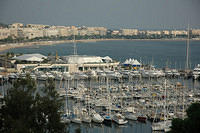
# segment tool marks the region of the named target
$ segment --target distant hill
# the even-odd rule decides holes
[[[7,28],[8,26],[8,25],[0,22],[0,27]]]

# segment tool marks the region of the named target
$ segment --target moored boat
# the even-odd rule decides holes
[[[114,122],[120,125],[123,125],[127,123],[129,121],[125,120],[125,117],[118,113],[114,115],[112,119],[113,119]]]

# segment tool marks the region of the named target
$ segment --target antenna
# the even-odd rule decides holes
[[[189,28],[189,23],[188,25],[188,36],[187,41],[186,54],[186,70],[189,69],[189,41],[190,37]]]

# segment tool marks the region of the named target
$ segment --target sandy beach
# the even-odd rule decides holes
[[[9,49],[23,47],[29,47],[35,45],[49,45],[58,44],[67,43],[71,43],[74,41],[72,40],[58,40],[54,41],[40,41],[30,42],[14,43],[8,43],[0,44],[0,50],[1,52]],[[138,41],[183,41],[187,39],[88,39],[86,40],[76,40],[76,42],[90,42],[105,41],[118,41],[123,40]],[[200,39],[196,40],[199,41]]]

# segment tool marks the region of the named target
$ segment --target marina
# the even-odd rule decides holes
[[[68,125],[67,128],[70,132],[76,132],[77,129],[83,132],[123,132],[128,133],[133,131],[136,132],[144,132],[149,133],[153,131],[160,131],[164,132],[170,130],[171,122],[173,118],[185,118],[186,116],[185,110],[192,103],[200,101],[200,85],[198,75],[198,64],[193,70],[187,71],[173,67],[168,67],[160,68],[153,65],[153,61],[149,64],[142,64],[143,61],[134,57],[126,59],[122,62],[117,61],[108,56],[90,56],[80,55],[58,56],[57,51],[55,56],[45,56],[38,54],[26,54],[12,58],[13,59],[18,61],[16,68],[16,72],[5,73],[1,75],[1,89],[1,94],[6,95],[6,89],[12,86],[12,83],[19,78],[25,78],[28,73],[32,79],[36,79],[37,88],[41,89],[49,77],[55,81],[56,89],[60,97],[65,99],[63,108],[60,110],[64,113],[61,117],[62,122]]]
[[[160,130],[164,131],[164,128],[160,128],[161,123],[166,120],[169,121],[176,117],[185,118],[185,113],[183,109],[186,109],[191,103],[200,101],[200,92],[199,85],[195,86],[191,86],[189,83],[193,82],[192,79],[186,79],[183,77],[147,77],[133,77],[131,74],[127,75],[127,73],[131,73],[131,71],[119,71],[115,76],[113,71],[109,71],[108,75],[112,72],[112,76],[107,76],[101,72],[95,76],[87,74],[80,73],[81,76],[68,74],[68,78],[61,78],[61,80],[55,79],[56,86],[59,96],[66,98],[65,106],[63,109],[63,122],[69,124],[72,131],[79,127],[84,133],[87,126],[87,130],[92,132],[98,129],[100,133],[104,130],[122,132],[128,128],[137,128],[130,130],[139,130],[137,131],[145,130],[138,127],[133,127],[137,125],[145,126],[146,132],[150,132],[153,130]],[[42,88],[48,77],[54,74],[48,73],[46,77],[37,79],[38,88]],[[10,84],[15,77],[7,79]],[[151,127],[151,122],[153,127],[157,123],[159,128]],[[5,81],[3,86],[8,86]],[[35,77],[32,72],[32,77]]]
[[[200,133],[200,15],[199,0],[115,0],[42,0],[0,0],[0,133]]]

